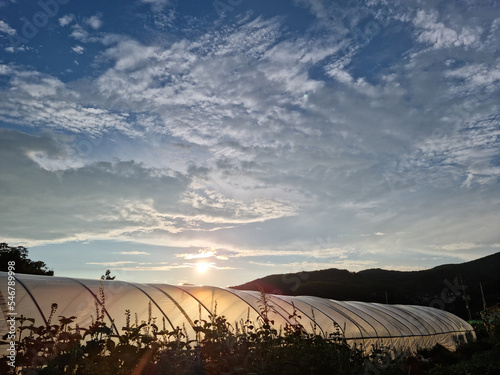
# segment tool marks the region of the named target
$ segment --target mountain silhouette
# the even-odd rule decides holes
[[[378,269],[369,269],[357,272],[352,272],[335,268],[308,272],[270,275],[232,288],[242,290],[262,290],[267,293],[273,294],[314,296],[338,300],[346,300],[398,304],[407,304],[431,306],[449,311],[465,319],[477,318],[485,306],[497,305],[500,301],[500,252],[479,259],[459,264],[448,264],[421,271],[397,271]]]

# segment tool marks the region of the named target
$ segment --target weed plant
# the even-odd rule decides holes
[[[200,305],[199,319],[193,321],[194,337],[189,337],[185,326],[167,330],[164,318],[160,323],[152,315],[150,306],[147,321],[139,321],[136,314],[132,315],[130,310],[125,310],[125,325],[117,335],[105,320],[105,305],[104,294],[101,287],[99,298],[95,306],[96,310],[89,327],[84,328],[74,324],[76,317],[58,316],[58,323],[53,322],[58,306],[53,304],[46,324],[37,327],[34,319],[21,316],[18,320],[15,342],[17,351],[16,368],[9,367],[6,355],[0,363],[0,373],[20,375],[51,375],[61,374],[84,375],[234,375],[238,374],[253,375],[283,374],[338,375],[358,374],[369,375],[429,374],[433,375],[464,374],[494,375],[499,373],[499,340],[494,335],[499,324],[490,318],[485,329],[487,340],[461,346],[454,354],[441,347],[422,352],[416,357],[397,356],[386,348],[374,348],[368,356],[359,349],[348,347],[340,326],[335,326],[334,333],[327,336],[318,333],[317,327],[313,325],[309,334],[300,322],[301,318],[294,306],[286,326],[277,328],[271,318],[274,308],[263,292],[259,305],[260,319],[256,322],[250,322],[248,311],[247,319],[232,323],[217,314],[217,306],[207,319],[202,318]]]

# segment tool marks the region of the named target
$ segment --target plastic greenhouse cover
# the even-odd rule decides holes
[[[58,307],[55,316],[78,317],[73,323],[83,327],[87,327],[96,316],[96,305],[105,308],[105,321],[119,334],[126,321],[125,311],[130,310],[132,323],[147,321],[149,312],[168,329],[184,326],[191,338],[195,335],[193,326],[198,319],[208,319],[211,314],[226,317],[229,322],[241,323],[248,319],[255,323],[262,322],[262,295],[258,292],[206,286],[178,286],[163,284],[143,284],[120,281],[104,281],[17,274],[16,280],[15,309],[9,311],[7,282],[0,284],[0,305],[2,312],[0,323],[0,331],[2,338],[8,331],[7,319],[13,316],[23,316],[35,319],[35,325],[47,324],[52,304],[56,303]],[[448,312],[430,307],[340,301],[308,296],[265,295],[269,306],[268,317],[277,329],[291,323],[293,311],[300,317],[299,322],[307,332],[328,336],[340,332],[348,344],[369,351],[375,346],[391,347],[396,351],[414,351],[440,344],[451,350],[455,349],[458,341],[466,341],[468,332],[475,339],[473,328],[465,321]],[[1,272],[2,279],[7,280],[7,273]],[[99,298],[101,284],[104,301]]]

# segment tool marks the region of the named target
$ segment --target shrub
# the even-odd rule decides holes
[[[378,375],[422,374],[439,375],[466,373],[488,375],[498,374],[500,353],[500,345],[489,342],[487,348],[481,343],[464,344],[454,354],[439,346],[431,350],[422,351],[415,357],[399,356],[387,348],[375,347],[368,356],[360,350],[348,346],[339,326],[335,326],[334,333],[327,336],[318,333],[316,327],[312,326],[312,333],[307,333],[300,322],[301,318],[294,306],[288,318],[289,323],[282,327],[275,327],[269,315],[274,309],[263,292],[259,306],[261,318],[255,323],[247,319],[232,323],[223,316],[217,315],[217,309],[206,319],[202,319],[200,305],[200,318],[194,321],[195,337],[189,337],[185,327],[166,330],[164,319],[157,325],[157,319],[152,317],[150,304],[147,320],[139,322],[136,313],[133,324],[131,310],[125,310],[125,325],[121,330],[121,334],[115,334],[104,320],[104,295],[101,288],[100,297],[96,302],[96,312],[89,327],[83,328],[73,323],[77,317],[59,316],[58,323],[52,323],[58,307],[53,303],[47,324],[36,326],[34,319],[19,317],[16,333],[17,369],[8,366],[5,354],[0,364],[0,373],[22,375],[40,374],[105,375],[164,375],[191,374],[195,375],[278,374],[345,375],[349,374]]]

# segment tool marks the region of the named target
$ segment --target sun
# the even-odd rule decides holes
[[[196,268],[199,273],[205,273],[209,268],[210,267],[209,264],[202,262],[196,264]]]

